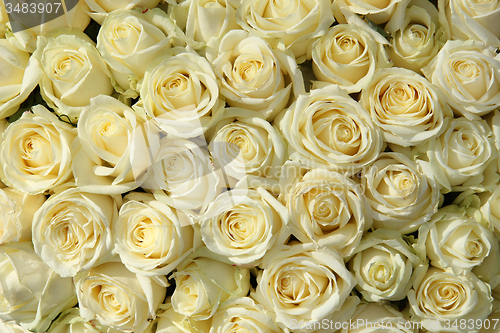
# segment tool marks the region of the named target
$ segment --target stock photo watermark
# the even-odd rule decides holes
[[[218,142],[205,136],[200,123],[199,126],[201,135],[180,137],[172,134],[163,126],[163,119],[159,117],[150,120],[135,129],[130,138],[131,155],[130,167],[137,185],[146,190],[163,196],[170,206],[180,209],[189,209],[205,219],[213,217],[207,207],[217,196],[232,207],[242,203],[245,197],[242,193],[252,188],[261,186],[258,182],[259,174],[248,173],[242,152],[243,148],[232,142]],[[309,171],[324,169],[326,177],[314,178],[314,184],[309,184],[319,190],[328,192],[335,196],[342,197],[351,191],[359,194],[364,193],[364,186],[361,181],[361,175],[368,170],[358,167],[347,168],[325,167],[312,168],[297,161],[288,161],[281,167],[269,167],[262,171],[266,176],[266,190],[277,196],[291,192]],[[237,188],[239,195],[232,195]],[[193,128],[195,124],[190,123],[188,127]],[[202,198],[211,198],[208,201]],[[199,202],[195,203],[198,196]],[[188,201],[190,206],[186,206]]]
[[[358,319],[354,320],[350,319],[342,322],[325,319],[318,321],[312,321],[306,322],[292,319],[289,326],[292,330],[297,329],[320,330],[318,329],[335,331],[341,329],[348,330],[371,329],[390,329],[395,328],[401,330],[405,329],[414,331],[418,331],[423,329],[435,331],[442,329],[459,329],[463,330],[468,329],[493,329],[500,328],[499,319],[460,319],[451,320],[449,319],[440,320],[436,319],[428,319],[419,322],[395,318],[390,318],[377,321],[369,321],[365,319]]]
[[[62,16],[73,10],[78,4],[80,0],[3,0],[8,15],[11,28],[14,33],[45,24]]]

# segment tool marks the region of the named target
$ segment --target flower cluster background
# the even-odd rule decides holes
[[[0,18],[0,119],[0,332],[112,333],[381,332],[500,332],[500,0],[206,0],[91,0],[58,2],[2,0]]]

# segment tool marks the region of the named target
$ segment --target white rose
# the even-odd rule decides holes
[[[8,185],[26,193],[34,194],[43,193],[69,181],[72,177],[72,164],[70,147],[77,134],[75,128],[63,122],[41,105],[32,108],[33,113],[25,112],[20,119],[9,125],[3,134],[4,138],[0,148],[0,160],[3,170],[2,181]]]
[[[153,160],[154,162],[150,168],[148,177],[142,187],[151,190],[157,200],[177,209],[186,210],[199,210],[199,213],[203,213],[210,202],[212,202],[221,190],[221,183],[212,163],[208,151],[201,146],[207,143],[180,139],[171,139],[168,137],[163,137],[159,143],[158,151]]]
[[[153,9],[159,4],[161,0],[84,0],[89,9],[87,11],[88,15],[98,23],[102,25],[104,21],[110,12],[117,10],[123,9],[130,10],[134,8],[140,8]]]
[[[410,69],[421,74],[421,68],[427,65],[434,57],[443,45],[446,40],[444,30],[439,23],[438,12],[432,3],[425,0],[420,1],[412,0],[411,7],[407,8],[404,21],[399,29],[391,34],[392,38],[392,47],[389,54],[395,66]]]
[[[441,209],[433,216],[432,220],[420,227],[418,237],[418,247],[422,249],[430,260],[431,265],[444,269],[450,267],[455,274],[464,274],[470,271],[474,267],[480,265],[489,254],[492,247],[492,243],[497,241],[492,232],[483,227],[473,216],[469,216],[465,207],[459,207],[455,205],[451,205]]]
[[[140,175],[137,169],[148,149],[142,135],[145,121],[139,112],[135,111],[113,97],[101,95],[91,99],[89,105],[83,109],[77,124],[78,138],[77,143],[72,147],[73,155],[73,173],[77,186],[88,192],[104,194],[121,194],[137,188],[145,179],[145,175]]]
[[[417,230],[420,225],[430,220],[438,208],[440,197],[440,188],[432,173],[426,174],[430,169],[429,163],[419,160],[414,161],[400,153],[381,153],[379,157],[361,176],[367,199],[373,210],[373,227],[378,228],[396,230],[404,234],[410,233]]]
[[[262,306],[249,297],[243,297],[230,299],[223,303],[213,317],[210,333],[226,333],[242,331],[244,332],[267,333],[279,333],[283,332],[277,325],[272,318]]]
[[[410,244],[405,241],[397,231],[391,230],[378,229],[364,237],[355,251],[354,256],[349,262],[349,269],[355,276],[357,283],[356,288],[364,297],[368,302],[377,302],[381,300],[388,300],[392,301],[401,300],[405,298],[415,279],[421,272],[426,270],[427,266],[419,256],[415,253]]]
[[[407,318],[403,314],[392,307],[391,305],[374,303],[363,303],[359,304],[353,317],[350,319],[350,323],[353,323],[353,328],[343,328],[339,333],[403,333],[417,333],[418,331],[413,323],[409,322]]]
[[[310,47],[316,38],[324,34],[335,20],[334,19],[330,0],[299,0],[279,1],[279,2],[267,0],[243,0],[237,10],[237,14],[236,19],[242,28],[258,36],[273,38],[280,38],[284,41],[286,48],[292,51],[299,64],[307,59],[311,59]]]
[[[239,264],[254,264],[260,259],[274,246],[284,244],[291,235],[286,226],[289,220],[287,209],[268,192],[260,187],[255,190],[232,190],[221,194],[210,206],[206,214],[209,218],[201,217],[201,232],[204,243],[213,252],[225,256],[232,262]]]
[[[77,303],[74,284],[71,278],[63,278],[47,266],[33,250],[32,242],[20,242],[0,246],[0,320],[5,321],[15,320],[24,328],[36,332],[44,332],[49,326],[52,320],[62,311],[73,306]]]
[[[31,240],[33,215],[41,206],[46,200],[45,196],[41,194],[35,195],[29,195],[15,190],[11,188],[6,188],[4,189],[0,189],[0,214],[1,218],[0,235],[0,244],[4,244],[10,242],[28,241]]]
[[[147,114],[165,131],[170,135],[186,138],[195,137],[201,135],[222,117],[225,102],[219,98],[219,86],[214,72],[209,62],[191,49],[173,48],[168,51],[169,55],[155,59],[149,65],[145,73],[140,93]]]
[[[71,309],[64,311],[51,325],[47,333],[121,333],[121,331],[116,330],[112,328],[106,327],[102,325],[98,322],[94,320],[87,322],[82,318],[80,316],[80,308],[72,308]]]
[[[471,40],[464,42],[460,40],[453,41],[449,40],[434,58],[422,71],[428,79],[442,91],[446,97],[447,101],[457,113],[465,116],[469,119],[475,119],[492,111],[500,106],[500,59],[496,53],[494,47]]]
[[[217,56],[213,62],[213,66],[218,77],[221,81],[221,93],[226,99],[227,104],[234,107],[240,107],[263,113],[267,120],[272,121],[276,115],[287,106],[292,92],[295,97],[304,92],[304,88],[302,76],[291,53],[285,51],[278,45],[272,46],[264,39],[253,36],[244,30],[235,30],[227,33],[220,41]]]
[[[30,56],[28,52],[21,51],[14,46],[6,39],[0,39],[0,65],[3,69],[0,73],[0,118],[5,118],[10,116],[17,111],[21,103],[25,101],[36,86],[42,76],[42,72],[38,67],[35,61]]]
[[[213,316],[220,304],[228,299],[236,297],[242,297],[247,295],[250,287],[250,275],[248,269],[234,266],[216,260],[203,257],[189,258],[177,267],[177,271],[173,275],[177,284],[171,299],[173,309],[178,313],[196,320],[205,320]]]
[[[168,49],[173,43],[172,37],[181,34],[180,30],[166,15],[161,9],[153,9],[142,13],[138,10],[116,10],[110,13],[99,30],[97,38],[97,48],[105,61],[110,67],[111,72],[116,82],[115,89],[127,97],[137,98],[139,89],[138,81],[142,79],[149,63]]]
[[[190,39],[208,44],[211,40],[221,38],[229,31],[242,28],[236,22],[236,9],[232,1],[222,0],[178,0],[176,5],[168,6],[168,13],[173,20],[186,31],[186,37]]]
[[[312,48],[313,70],[316,78],[323,82],[315,82],[315,86],[319,86],[326,82],[336,84],[349,93],[358,92],[362,90],[371,80],[376,70],[380,68],[390,67],[392,65],[389,61],[385,48],[388,43],[382,36],[372,30],[368,30],[358,25],[352,24],[338,24],[330,29],[327,34],[321,37],[313,44]]]
[[[332,2],[333,9],[336,20],[340,23],[354,23],[359,25],[368,27],[368,25],[357,16],[365,16],[371,21],[378,25],[384,25],[384,30],[391,33],[400,28],[404,19],[404,12],[410,0],[340,0]]]
[[[412,316],[412,321],[421,323],[423,328],[433,332],[479,332],[479,326],[472,327],[454,326],[445,324],[449,322],[464,320],[484,320],[490,313],[492,309],[492,300],[490,287],[486,284],[478,279],[474,274],[470,272],[464,275],[457,275],[449,270],[444,270],[430,266],[425,275],[416,279],[412,289],[408,293],[408,299],[410,306],[410,312]]]
[[[70,188],[50,197],[35,214],[33,220],[33,243],[36,251],[47,265],[63,276],[75,276],[79,271],[86,270],[110,259],[112,247],[111,227],[118,215],[117,205],[113,198],[105,195],[87,193],[74,188]]]
[[[339,173],[322,169],[312,169],[296,179],[293,183],[284,185],[283,190],[285,194],[282,199],[288,209],[290,220],[288,226],[293,235],[303,243],[313,243],[319,247],[328,247],[337,250],[344,256],[350,256],[358,245],[364,232],[372,226],[372,215],[369,203],[360,188],[354,181]],[[285,164],[286,173],[301,174],[297,169],[293,170],[294,166]]]
[[[486,170],[490,164],[496,169],[496,163],[497,152],[494,146],[491,130],[488,125],[484,120],[470,120],[463,118],[457,118],[452,120],[445,132],[435,139],[429,140],[428,144],[425,148],[431,168],[436,176],[436,180],[444,187],[441,191],[446,192],[454,190],[460,190],[464,188],[472,188],[479,191],[491,185],[489,174]]]
[[[155,333],[209,333],[211,326],[212,318],[205,320],[196,320],[187,316],[182,315],[174,311],[171,303],[166,301],[165,304],[160,305],[160,309],[165,310],[162,312],[157,314],[158,319],[157,324],[157,328]]]
[[[384,141],[405,147],[412,146],[422,143],[443,133],[447,127],[449,121],[453,116],[451,109],[445,102],[441,92],[422,76],[410,70],[395,67],[380,70],[374,75],[372,80],[361,93],[360,104],[368,110],[374,123],[383,130]]]
[[[8,30],[6,34],[6,38],[19,49],[32,53],[36,50],[37,37],[46,35],[55,30],[67,28],[76,30],[83,32],[87,27],[91,21],[89,16],[86,12],[88,8],[83,1],[77,1],[73,0],[69,1],[63,0],[54,3],[47,0],[34,1],[35,5],[42,4],[44,5],[43,11],[38,9],[33,13],[34,6],[28,7],[28,12],[23,12],[23,9],[16,11],[17,2],[10,2],[12,5],[12,9],[8,16],[12,19],[7,24]]]
[[[224,169],[226,174],[236,179],[240,179],[242,176],[249,175],[257,177],[278,178],[281,167],[284,162],[288,157],[286,144],[276,127],[272,125],[260,115],[256,115],[253,111],[243,109],[227,108],[225,112],[224,118],[215,125],[212,138],[210,139],[209,148],[212,155]]]
[[[319,89],[315,89],[306,95],[300,95],[294,103],[277,117],[275,121],[289,146],[290,159],[302,161],[306,166],[336,168],[354,173],[375,160],[382,149],[384,144],[381,133],[378,128],[373,125],[366,110],[337,86],[332,85]]]
[[[484,42],[486,44],[498,47],[500,46],[500,28],[497,23],[500,18],[500,5],[498,1],[479,2],[468,0],[460,0],[456,1],[444,0],[438,0],[438,6],[441,15],[448,25],[453,39],[457,39],[466,40],[471,39]]]
[[[76,120],[84,107],[90,103],[90,99],[99,95],[110,95],[114,91],[111,81],[111,74],[107,66],[90,38],[83,33],[76,30],[61,30],[51,35],[39,37],[37,41],[37,46],[33,56],[38,60],[40,68],[44,71],[40,84],[42,96],[49,106],[61,115],[66,115],[72,120]]]
[[[151,278],[131,273],[122,263],[112,262],[90,268],[90,270],[80,273],[75,278],[75,282],[81,316],[86,321],[96,319],[102,324],[118,330],[139,333],[145,332],[149,325],[148,321],[154,319],[156,310],[165,298],[167,283],[166,278],[161,279],[160,277]]]
[[[115,251],[120,257],[121,261],[130,271],[147,276],[166,275],[176,268],[181,261],[198,247],[201,240],[197,229],[192,218],[182,212],[155,200],[152,194],[130,192],[125,198],[125,202],[120,209],[118,219],[114,225]]]
[[[325,319],[336,321],[344,316],[348,319],[354,312],[359,300],[356,296],[348,296],[356,283],[351,273],[346,269],[342,257],[334,250],[326,248],[315,249],[314,244],[297,244],[290,246],[284,246],[276,247],[265,256],[262,263],[263,270],[258,273],[256,291],[252,295],[267,311],[275,317],[275,321],[283,329],[291,329],[295,332],[307,332],[311,323],[319,322]]]

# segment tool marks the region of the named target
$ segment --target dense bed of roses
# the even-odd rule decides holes
[[[64,7],[65,14],[35,27],[22,26],[22,13],[5,0],[0,5],[0,333],[42,332],[59,333],[245,333],[500,332],[500,0],[81,0]]]

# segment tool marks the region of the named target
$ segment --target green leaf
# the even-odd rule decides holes
[[[375,23],[368,18],[369,17],[363,16],[361,14],[361,18],[363,18],[373,30],[377,31],[380,34],[390,42],[392,41],[392,36],[387,32],[380,26]]]

